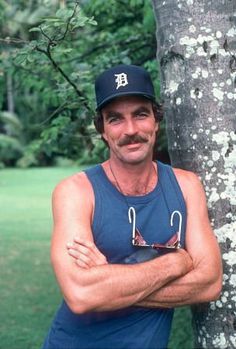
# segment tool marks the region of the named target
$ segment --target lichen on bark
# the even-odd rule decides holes
[[[157,56],[161,74],[162,97],[164,104],[170,159],[173,166],[193,171],[198,174],[202,181],[206,192],[211,223],[221,248],[224,270],[224,282],[222,294],[218,301],[193,307],[193,316],[195,339],[195,347],[200,348],[236,348],[236,189],[236,178],[235,174],[236,166],[236,118],[235,114],[236,98],[236,1],[219,1],[167,0],[163,1],[153,0],[153,4],[157,25]]]

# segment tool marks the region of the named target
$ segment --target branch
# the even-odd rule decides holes
[[[72,15],[69,17],[67,23],[66,28],[64,34],[60,37],[62,38],[57,39],[57,41],[63,41],[65,38],[69,30],[69,26],[71,21],[75,15],[76,13],[77,7],[79,6],[79,2],[77,1],[76,1]]]
[[[90,49],[86,52],[80,55],[66,60],[61,63],[66,63],[75,61],[82,60],[82,61],[94,54],[98,51],[106,49],[110,47],[110,43],[108,42],[100,44],[100,43],[96,46]],[[138,43],[140,42],[140,38],[128,38],[127,40],[123,41],[118,41],[117,40],[116,45],[121,47],[126,45],[130,45],[134,43]],[[130,48],[130,53],[138,51],[136,50],[141,50],[141,48],[146,48],[146,47],[150,48],[150,45],[148,42],[146,45],[145,43],[142,47],[134,48],[132,51]],[[157,41],[153,40],[153,44],[151,47],[156,47],[156,42]],[[149,38],[147,35],[144,41],[146,42]],[[149,37],[152,38],[152,36]]]
[[[49,117],[42,121],[41,123],[32,125],[32,128],[37,128],[41,127],[53,118],[54,118],[55,115],[59,113],[63,110],[64,110],[65,106],[67,105],[67,101],[63,103],[60,106],[50,114]]]
[[[48,41],[48,42],[50,45],[55,44],[53,40],[47,35],[41,26],[39,26],[39,28],[41,32],[41,33]]]
[[[89,105],[86,101],[86,97],[83,94],[77,87],[75,83],[69,78],[63,70],[56,62],[52,56],[51,53],[51,47],[50,43],[48,43],[47,50],[41,49],[40,47],[36,46],[35,49],[40,52],[46,55],[52,64],[55,70],[59,72],[63,77],[73,88],[78,96],[78,97],[82,99],[82,102],[88,111],[91,111],[91,109]]]
[[[7,44],[13,44],[11,43],[18,44],[29,44],[29,41],[21,40],[23,39],[13,38],[8,37],[6,38],[0,38],[0,42],[3,42]]]
[[[59,72],[63,77],[73,88],[80,99],[82,99],[82,102],[85,107],[88,111],[92,111],[89,105],[86,100],[86,98],[83,94],[77,87],[76,85],[69,77],[64,71],[57,63],[52,56],[51,49],[52,47],[56,46],[59,41],[63,41],[65,38],[69,30],[69,26],[72,19],[75,15],[77,7],[80,5],[77,1],[76,3],[72,14],[68,19],[65,31],[61,38],[57,39],[53,39],[47,35],[44,31],[42,27],[40,27],[41,32],[44,37],[48,40],[48,42],[46,50],[41,48],[38,46],[35,47],[36,50],[46,55],[52,64],[55,70]]]

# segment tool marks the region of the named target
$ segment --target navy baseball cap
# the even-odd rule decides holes
[[[147,98],[155,102],[155,94],[153,84],[150,76],[148,72],[143,68],[138,66],[132,65],[126,65],[122,64],[108,69],[98,76],[95,82],[95,90],[97,105],[97,110],[99,110],[112,100],[117,97],[129,95],[133,95],[142,96]]]

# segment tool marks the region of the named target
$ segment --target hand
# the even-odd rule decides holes
[[[69,255],[75,259],[75,263],[80,267],[87,269],[96,266],[108,264],[108,263],[105,256],[100,252],[96,246],[92,241],[88,241],[82,240],[77,237],[75,237],[73,241],[73,243],[67,243],[67,250]]]

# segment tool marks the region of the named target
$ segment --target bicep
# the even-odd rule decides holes
[[[80,268],[75,264],[74,259],[69,256],[66,246],[68,242],[72,242],[75,235],[83,239],[94,241],[93,240],[91,229],[91,218],[92,208],[89,202],[85,203],[88,198],[84,199],[84,193],[79,190],[76,186],[76,183],[72,183],[68,182],[58,186],[53,193],[52,203],[54,227],[53,230],[51,244],[51,259],[53,268],[59,285],[65,299],[69,305],[72,304],[75,297],[76,292],[78,292]]]

